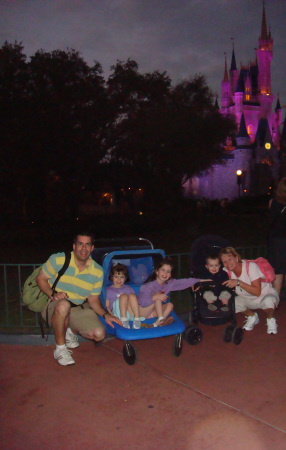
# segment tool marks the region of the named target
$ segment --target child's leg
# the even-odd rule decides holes
[[[139,319],[139,306],[137,298],[135,294],[129,294],[128,299],[128,311],[131,318],[134,314],[134,318],[136,319]]]
[[[169,302],[163,305],[163,316],[165,320],[168,316],[169,316],[173,309],[173,304]]]
[[[155,300],[155,308],[156,314],[158,318],[155,322],[154,325],[154,326],[158,326],[158,324],[164,320],[163,309],[162,301],[160,300]]]
[[[231,296],[230,292],[225,290],[224,290],[220,293],[219,297],[219,301],[220,299],[224,305],[228,305],[228,302]]]
[[[155,307],[154,302],[151,302],[153,303],[146,307],[141,307],[139,304],[139,311],[140,317],[144,317],[146,318],[150,317],[151,314],[155,311]]]
[[[129,317],[132,318],[133,318],[133,329],[140,329],[141,327],[141,323],[139,313],[139,306],[137,298],[135,294],[129,294],[128,299],[128,309]]]
[[[203,295],[203,297],[209,304],[212,303],[217,300],[217,298],[212,291],[205,291]]]
[[[128,300],[127,294],[121,294],[119,298],[119,306],[121,318],[123,320],[127,320],[127,316]]]

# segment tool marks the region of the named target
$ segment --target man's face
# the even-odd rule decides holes
[[[78,261],[82,262],[86,262],[94,248],[93,243],[92,245],[91,237],[78,235],[77,238],[76,243],[73,244],[73,248],[75,257]]]

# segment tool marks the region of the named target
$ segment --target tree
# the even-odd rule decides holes
[[[1,109],[1,155],[5,168],[4,198],[17,193],[23,204],[32,205],[35,212],[45,201],[45,190],[54,174],[61,182],[68,197],[74,200],[83,184],[92,184],[97,165],[104,153],[101,143],[107,115],[107,106],[105,85],[100,64],[96,62],[91,69],[75,50],[62,51],[58,50],[48,53],[41,50],[31,57],[30,63],[26,63],[26,57],[22,54],[23,47],[17,43],[13,45],[5,43],[0,51],[1,85],[0,103]]]
[[[21,214],[21,208],[24,206],[18,200],[22,198],[23,173],[25,170],[25,150],[24,152],[27,120],[28,90],[28,74],[26,60],[26,56],[23,52],[23,48],[22,44],[15,41],[14,45],[5,42],[0,51],[0,193],[1,218],[3,219],[14,210]]]
[[[130,173],[129,180],[135,184],[139,184],[144,188],[146,204],[151,202],[173,204],[181,197],[182,181],[187,179],[210,167],[215,160],[222,160],[224,152],[222,145],[223,140],[233,131],[235,126],[232,120],[222,117],[214,106],[213,96],[203,76],[197,74],[192,80],[185,80],[172,88],[170,78],[164,73],[154,72],[143,75],[138,72],[138,65],[129,59],[126,64],[119,61],[113,68],[113,72],[108,81],[108,90],[114,113],[113,119],[109,126],[109,133],[107,141],[109,148],[109,161],[128,168]]]

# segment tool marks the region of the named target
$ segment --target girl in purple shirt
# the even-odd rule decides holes
[[[185,289],[194,285],[198,282],[206,280],[195,279],[197,278],[177,279],[172,279],[171,277],[174,264],[170,259],[164,258],[156,265],[154,272],[141,287],[138,295],[139,309],[140,316],[147,318],[154,312],[158,318],[152,326],[156,327],[158,326],[167,325],[173,322],[173,317],[168,317],[173,309],[173,304],[169,302],[167,303],[168,298],[167,294],[171,291],[176,291]]]

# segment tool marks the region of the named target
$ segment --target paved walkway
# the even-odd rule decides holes
[[[182,355],[177,358],[171,354],[172,337],[135,342],[139,361],[133,366],[127,365],[122,356],[123,342],[115,339],[97,347],[91,342],[82,342],[79,348],[74,350],[75,366],[60,367],[53,358],[53,346],[15,345],[0,344],[1,382],[0,449],[98,449],[176,449],[180,450],[241,449],[261,450],[286,449],[286,393],[285,382],[286,302],[283,301],[277,312],[279,331],[277,336],[267,336],[264,315],[260,314],[261,321],[252,332],[246,332],[243,342],[239,346],[224,343],[222,337],[223,327],[201,326],[204,334],[203,342],[196,346],[189,346],[185,341]]]

